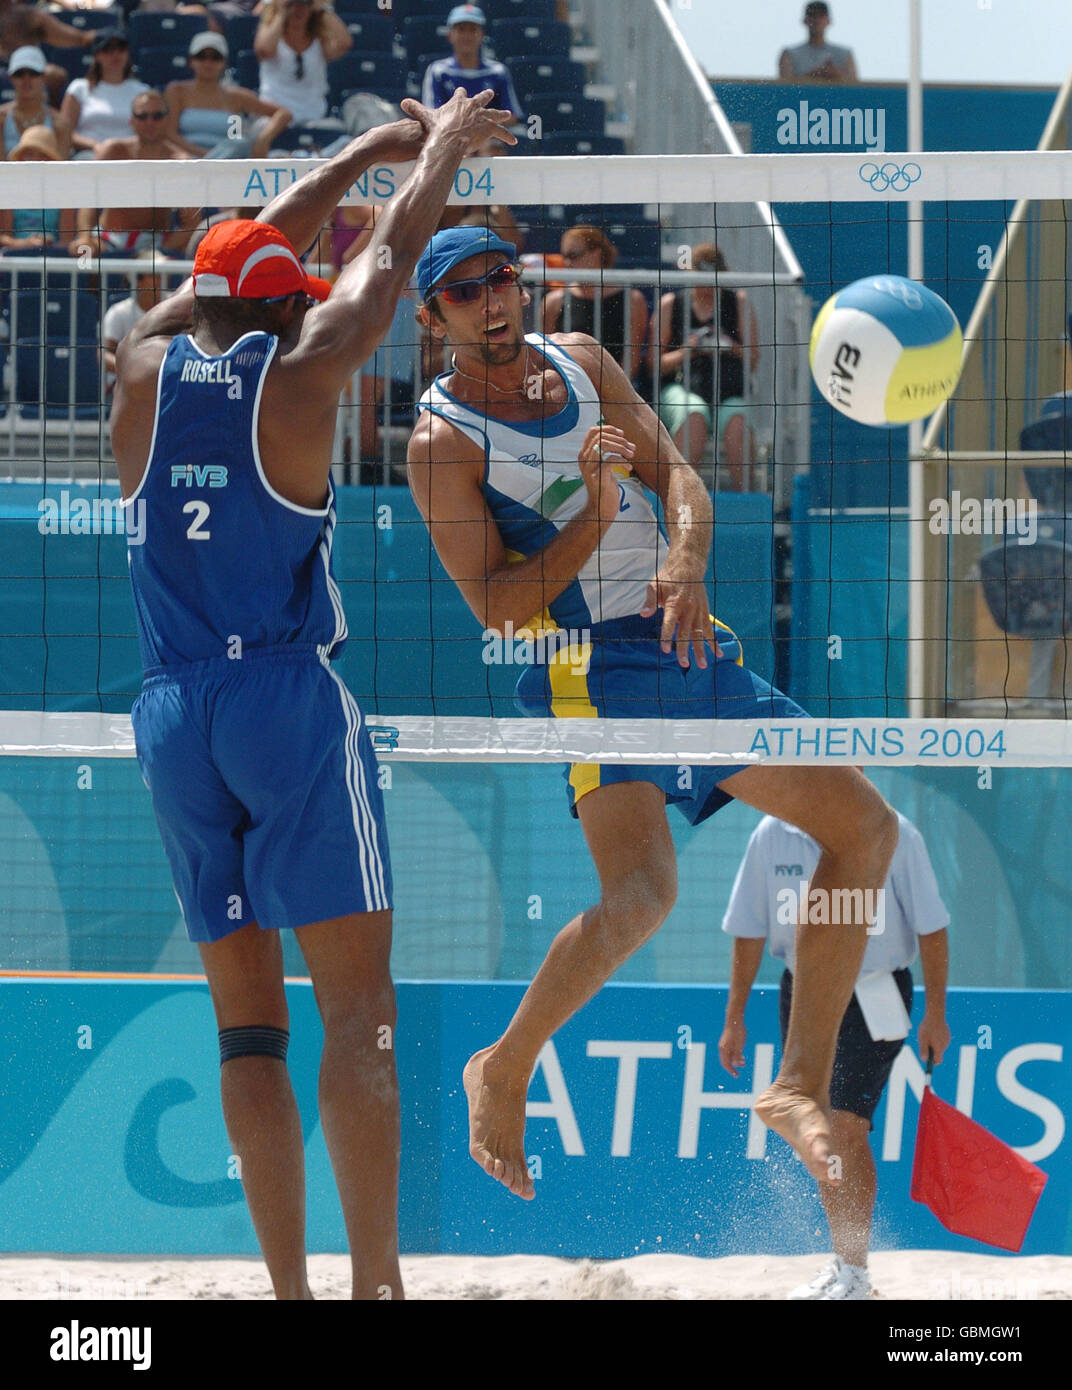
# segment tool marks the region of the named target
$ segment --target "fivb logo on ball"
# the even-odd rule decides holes
[[[950,306],[924,285],[897,275],[878,275],[859,280],[831,297],[820,310],[812,331],[808,359],[818,388],[833,407],[853,420],[873,426],[893,426],[920,419],[934,411],[954,391],[961,372],[963,341],[960,326]]]

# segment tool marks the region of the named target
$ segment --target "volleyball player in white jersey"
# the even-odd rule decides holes
[[[486,631],[544,625],[588,628],[592,643],[586,672],[576,675],[576,644],[543,667],[527,668],[517,690],[522,707],[531,714],[654,717],[800,717],[803,711],[744,667],[732,632],[715,640],[704,579],[711,538],[712,504],[703,484],[611,356],[586,334],[523,335],[522,310],[529,299],[517,276],[515,248],[480,228],[459,228],[436,234],[418,263],[421,321],[454,352],[453,367],[426,392],[408,452],[410,486],[444,566]],[[601,900],[562,928],[502,1038],[470,1059],[463,1076],[470,1109],[470,1153],[487,1172],[523,1199],[535,1196],[523,1149],[527,1087],[541,1047],[663,923],[676,897],[676,861],[665,808],[673,800],[695,824],[734,797],[800,827],[823,847],[812,890],[877,889],[884,882],[897,839],[897,817],[861,773],[849,768],[751,767],[692,768],[692,790],[677,791],[677,768],[578,765],[569,774],[571,808],[580,821],[601,882]],[[836,1036],[863,956],[867,922],[837,928],[799,927],[793,1008],[781,1071],[755,1108],[762,1119],[793,1144],[816,1179],[831,1179],[829,1086]],[[660,497],[669,540],[661,538],[648,493]]]

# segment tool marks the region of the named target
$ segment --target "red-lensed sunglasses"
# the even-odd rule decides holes
[[[485,285],[495,291],[500,291],[517,286],[521,283],[522,269],[518,264],[507,263],[492,270],[484,277],[462,280],[443,286],[426,296],[426,302],[434,298],[441,297],[448,304],[455,306],[473,303],[479,298]]]

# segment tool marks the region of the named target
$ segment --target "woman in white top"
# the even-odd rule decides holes
[[[168,111],[164,132],[174,143],[194,157],[264,158],[269,154],[275,136],[290,123],[289,110],[259,98],[256,93],[237,86],[225,86],[222,81],[229,53],[226,41],[222,35],[207,30],[192,38],[188,55],[194,78],[170,83],[164,93]],[[235,116],[261,118],[253,139],[232,133]]]
[[[253,46],[260,63],[260,97],[290,110],[295,124],[326,123],[328,89],[327,64],[349,51],[353,42],[352,36],[335,13],[332,5],[324,0],[266,0]]]
[[[129,45],[125,37],[116,30],[101,30],[93,44],[94,60],[85,78],[76,78],[68,85],[59,113],[72,133],[71,142],[77,158],[97,157],[101,146],[109,139],[129,137],[132,104],[135,97],[149,89],[145,84],[133,78]]]

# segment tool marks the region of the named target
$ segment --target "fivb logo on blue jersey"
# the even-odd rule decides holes
[[[215,465],[177,464],[171,466],[171,487],[199,487],[222,488],[228,485],[228,471],[226,466]]]

